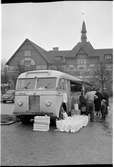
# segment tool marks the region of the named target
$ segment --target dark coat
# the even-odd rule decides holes
[[[98,97],[94,99],[95,109],[95,111],[100,111],[101,109],[101,102],[103,98],[102,94],[100,92],[96,92],[95,95]]]
[[[104,97],[102,98],[106,100],[106,105],[109,106],[109,95],[107,94],[108,93],[103,91],[102,96]]]
[[[80,95],[79,98],[79,109],[81,109],[81,107],[86,106],[86,100],[84,96],[82,95]]]

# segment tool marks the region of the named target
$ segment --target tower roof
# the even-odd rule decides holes
[[[81,38],[81,42],[85,42],[83,43],[87,42],[87,38],[86,33],[87,32],[86,29],[85,21],[83,21],[82,28],[81,34],[82,32]]]
[[[86,26],[85,21],[83,21],[82,28],[81,34],[82,33],[86,33],[87,31],[86,30]]]

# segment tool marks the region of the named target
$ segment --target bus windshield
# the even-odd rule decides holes
[[[42,90],[45,89],[52,89],[56,88],[56,78],[37,78],[37,86],[36,83],[36,78],[21,78],[23,79],[18,79],[17,85],[16,88],[18,90],[34,89],[35,89],[35,85],[36,85],[36,89]]]
[[[37,84],[36,88],[39,89],[52,89],[56,88],[56,78],[38,78],[37,80]]]
[[[35,83],[36,79],[34,78],[21,78],[23,79],[18,79],[17,85],[16,89],[34,89],[35,87]]]

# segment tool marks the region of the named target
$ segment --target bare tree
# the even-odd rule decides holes
[[[106,69],[106,64],[104,62],[100,62],[98,68],[94,71],[93,76],[94,79],[93,80],[94,83],[95,81],[97,86],[98,84],[99,88],[100,86],[103,91],[103,88],[108,87],[109,83],[111,86],[112,80],[112,73],[111,69],[110,71]]]
[[[8,83],[9,79],[8,70],[7,66],[5,64],[1,63],[1,82],[4,83]]]

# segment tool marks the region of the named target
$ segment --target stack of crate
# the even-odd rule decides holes
[[[47,116],[35,116],[34,119],[33,130],[36,131],[48,131],[49,130],[50,122],[50,117],[46,115]]]

